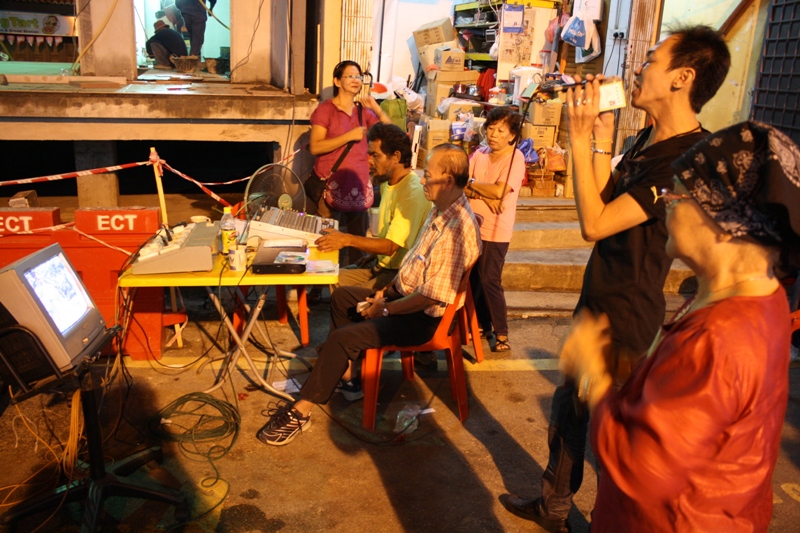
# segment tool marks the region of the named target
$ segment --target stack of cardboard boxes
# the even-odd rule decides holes
[[[475,84],[481,74],[474,70],[465,70],[465,54],[460,47],[449,17],[423,25],[412,33],[417,47],[421,64],[427,75],[427,92],[424,124],[424,141],[417,161],[424,161],[427,151],[439,144],[450,141],[451,123],[456,117],[457,113],[469,110],[479,114],[482,108],[471,104],[454,104],[444,113],[440,113],[437,108],[441,101],[450,95],[455,84]],[[436,65],[434,69],[427,69],[432,65]]]
[[[450,96],[455,84],[476,84],[481,73],[475,70],[465,70],[465,54],[460,48],[449,17],[423,25],[413,32],[421,63],[426,72],[427,82],[427,93],[424,116],[421,123],[423,127],[423,141],[420,147],[417,161],[420,169],[429,150],[435,146],[451,141],[453,121],[457,120],[457,113],[472,111],[477,118],[483,111],[483,106],[470,103],[455,103],[450,105],[446,112],[440,112],[438,108],[442,100]],[[523,127],[522,137],[532,139],[536,149],[553,146],[556,141],[563,108],[562,103],[558,100],[542,104],[531,103],[526,122]],[[555,187],[551,172],[546,179],[541,178],[531,181],[532,194],[539,196],[553,196]],[[433,69],[425,68],[435,65]]]
[[[532,139],[534,147],[537,151],[544,147],[553,147],[556,141],[563,108],[562,101],[554,100],[541,104],[531,103],[527,118],[530,123],[526,123],[523,128],[523,137]],[[553,172],[548,171],[540,165],[533,165],[528,171],[529,185],[532,196],[550,197],[555,195],[556,185]]]

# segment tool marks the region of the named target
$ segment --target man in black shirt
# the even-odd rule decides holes
[[[180,34],[171,28],[162,21],[159,20],[154,23],[155,33],[146,43],[146,50],[148,54],[155,57],[157,69],[172,69],[172,64],[170,60],[171,55],[182,56],[187,56],[187,49],[184,41]]]
[[[647,112],[654,124],[639,132],[632,148],[626,152],[613,170],[611,164],[614,112],[599,113],[598,94],[602,76],[588,77],[585,88],[567,94],[570,141],[573,159],[576,204],[583,238],[595,244],[585,271],[583,287],[576,312],[586,308],[596,314],[605,313],[610,318],[613,356],[608,365],[621,380],[621,355],[636,358],[645,354],[663,320],[666,308],[663,287],[672,262],[664,250],[667,238],[664,202],[655,201],[662,188],[671,187],[671,162],[709,133],[701,127],[696,115],[722,84],[730,65],[730,55],[722,36],[705,25],[678,29],[648,52],[646,61],[634,72],[632,105]],[[576,398],[576,383],[566,378],[554,393],[548,436],[549,461],[542,478],[542,495],[533,501],[509,494],[500,496],[501,503],[515,515],[533,521],[552,533],[568,533],[567,518],[574,494],[581,486],[589,412]]]

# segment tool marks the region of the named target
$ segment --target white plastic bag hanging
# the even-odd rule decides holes
[[[588,62],[598,57],[601,53],[601,43],[599,35],[599,32],[595,31],[589,47],[585,48],[576,48],[575,62],[580,64]]]

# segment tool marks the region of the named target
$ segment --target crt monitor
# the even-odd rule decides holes
[[[57,367],[65,371],[72,368],[88,355],[92,355],[107,328],[101,314],[59,244],[53,244],[1,269],[0,274],[0,302],[16,323],[29,329],[37,335]]]

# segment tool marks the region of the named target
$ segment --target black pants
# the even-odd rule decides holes
[[[327,403],[348,366],[349,360],[356,360],[364,349],[390,345],[411,346],[424,343],[432,338],[441,319],[429,316],[422,311],[413,314],[393,315],[365,321],[355,310],[356,304],[375,294],[372,289],[357,287],[341,287],[334,291],[331,300],[331,331],[327,339],[319,349],[319,356],[309,377],[300,392],[302,398],[317,404]]]
[[[366,236],[369,225],[369,211],[344,212],[339,211],[328,205],[331,212],[331,218],[337,220],[339,231],[359,236]],[[313,171],[306,179],[303,186],[307,197],[307,212],[311,214],[318,214],[317,206],[323,197],[326,186],[326,181],[319,178]],[[344,267],[356,263],[365,253],[355,247],[346,247],[339,251],[339,267]]]
[[[185,24],[190,40],[190,55],[196,56],[200,56],[201,49],[204,42],[204,35],[206,28],[207,17],[201,17],[183,12]]]
[[[339,227],[339,231],[350,234],[365,237],[369,226],[369,210],[362,211],[342,212],[331,208],[332,218],[338,221]],[[354,247],[346,247],[340,250],[339,259],[339,266],[344,267],[355,263],[364,256],[364,252]]]
[[[564,384],[557,387],[554,393],[548,434],[549,457],[547,466],[542,477],[542,496],[547,513],[552,518],[566,519],[572,504],[573,497],[580,487],[583,479],[585,453],[589,415],[588,409],[582,404],[575,406],[576,383],[567,377]]]
[[[484,331],[488,334],[492,327],[498,336],[508,336],[507,309],[502,282],[502,272],[509,243],[503,243],[483,241],[483,250],[471,272],[470,279],[478,320]]]

